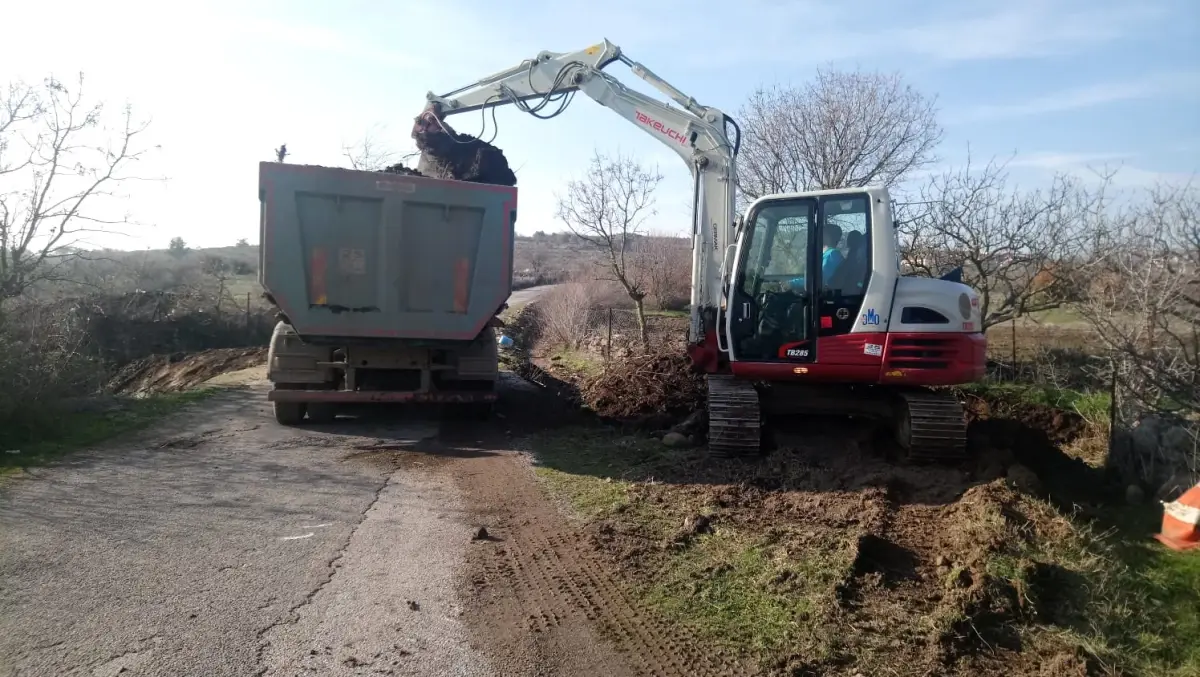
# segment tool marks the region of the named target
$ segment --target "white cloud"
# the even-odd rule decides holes
[[[972,15],[936,20],[889,32],[884,41],[891,47],[899,47],[912,53],[948,61],[1029,58],[1068,53],[1128,36],[1141,27],[1150,25],[1165,14],[1164,9],[1151,3],[1123,3],[1112,6],[1095,6],[1099,3],[1068,3],[1043,0],[1019,0],[1015,2],[998,3],[993,9]]]
[[[1041,115],[1080,109],[1118,102],[1152,98],[1165,95],[1196,96],[1200,82],[1200,73],[1164,73],[1128,81],[1101,83],[1073,88],[1011,104],[995,104],[983,105],[957,113],[951,113],[944,118],[949,124]]]

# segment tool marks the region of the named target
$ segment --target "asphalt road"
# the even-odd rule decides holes
[[[451,479],[415,466],[399,468],[379,460],[373,449],[410,448],[438,435],[438,424],[417,420],[322,431],[284,428],[273,423],[260,382],[251,389],[228,391],[154,429],[110,448],[79,454],[63,464],[0,482],[0,675],[296,675],[301,674],[490,675],[487,658],[471,647],[452,579],[473,533]]]
[[[541,285],[511,292],[508,302],[509,307],[515,307],[527,304],[537,299],[537,298],[556,285]]]

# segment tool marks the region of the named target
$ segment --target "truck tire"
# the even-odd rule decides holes
[[[290,426],[298,425],[303,421],[306,407],[304,403],[298,402],[281,402],[277,401],[273,403],[273,410],[276,421],[281,425]]]
[[[307,413],[309,422],[315,424],[328,424],[335,422],[337,411],[335,405],[328,403],[323,403],[313,402],[308,404],[307,409]]]

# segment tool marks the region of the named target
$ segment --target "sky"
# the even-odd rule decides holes
[[[1180,182],[1200,173],[1200,4],[1194,0],[914,0],[681,2],[496,0],[285,2],[212,0],[185,4],[115,0],[102,3],[62,0],[52,3],[11,2],[0,25],[0,82],[85,75],[86,93],[116,113],[125,102],[150,123],[144,140],[155,148],[137,171],[161,179],[126,185],[124,207],[134,222],[114,234],[93,237],[87,244],[125,249],[159,248],[177,235],[193,246],[219,246],[258,239],[257,167],[285,142],[293,163],[346,166],[342,151],[371,131],[399,157],[414,150],[408,131],[428,92],[451,91],[545,51],[570,52],[609,38],[629,56],[703,103],[734,115],[755,87],[803,83],[819,67],[899,72],[925,94],[935,97],[945,132],[935,168],[950,168],[965,161],[1012,156],[1010,167],[1021,185],[1037,186],[1058,171],[1086,174],[1097,166],[1119,167],[1117,185],[1133,189],[1160,181]],[[556,195],[585,170],[592,151],[620,152],[658,166],[664,175],[651,228],[684,234],[688,228],[691,185],[687,168],[677,156],[626,121],[580,95],[562,116],[543,121],[506,106],[483,134],[504,149],[519,179],[519,233],[564,229],[554,218]],[[483,122],[476,113],[450,118],[457,131],[478,134]],[[626,67],[616,63],[607,69],[628,84],[649,92]]]

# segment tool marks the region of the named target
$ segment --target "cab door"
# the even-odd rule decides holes
[[[819,201],[814,198],[786,198],[759,202],[749,213],[739,251],[729,300],[728,319],[731,358],[737,361],[810,363],[817,359],[816,339],[818,330],[817,307],[818,289],[816,280],[808,271],[819,271],[820,261],[816,255],[819,232]]]

